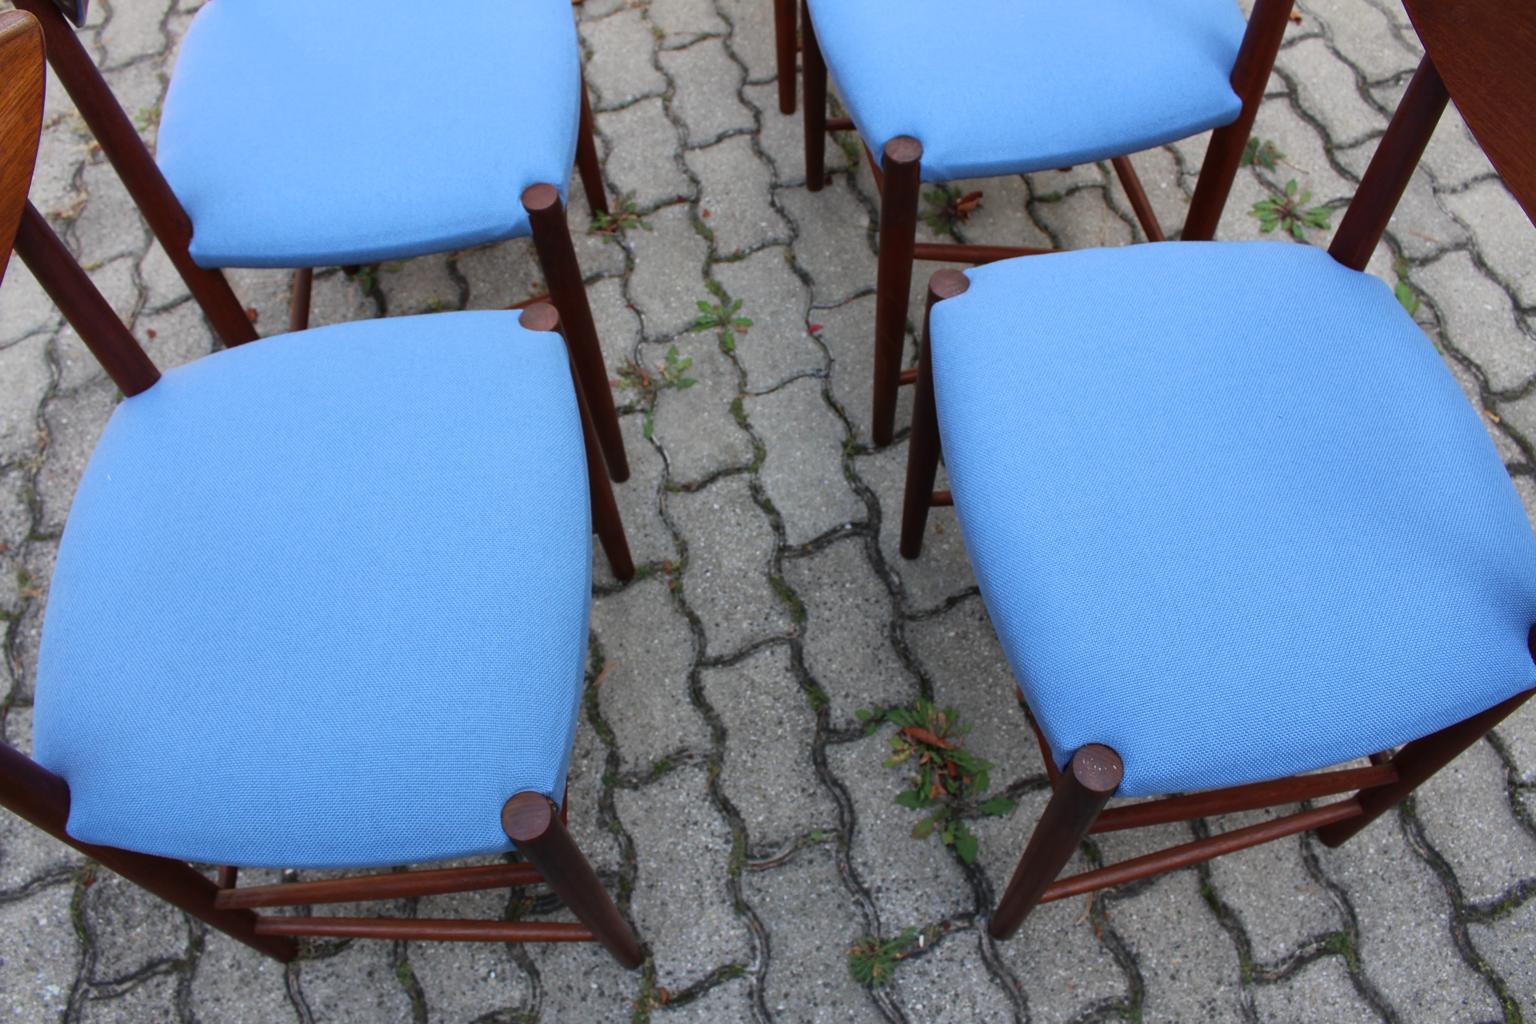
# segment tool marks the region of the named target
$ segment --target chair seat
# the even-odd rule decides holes
[[[164,104],[157,145],[159,164],[194,224],[190,253],[201,266],[284,267],[343,265],[441,252],[527,234],[530,227],[519,196],[530,185],[549,182],[564,191],[574,157],[580,99],[579,47],[568,0],[466,0],[444,7],[390,0],[365,5],[287,0],[220,0],[202,7],[186,34]]]
[[[591,537],[583,441],[566,352],[558,334],[526,331],[512,312],[473,312],[357,322],[267,339],[177,368],[115,410],[81,481],[60,549],[46,613],[36,692],[35,758],[71,786],[69,833],[78,839],[194,861],[253,866],[314,867],[390,865],[508,850],[499,819],[503,802],[522,790],[561,799],[578,713],[587,645]]]
[[[864,140],[877,155],[894,136],[909,135],[923,143],[923,180],[940,181],[1036,171],[1123,155],[1182,138],[1234,121],[1242,104],[1228,83],[1246,23],[1233,0],[1179,0],[1167,4],[1140,0],[968,0],[811,0],[810,13],[830,74]]]
[[[1350,760],[1418,738],[1494,705],[1536,683],[1526,635],[1536,621],[1536,544],[1522,504],[1481,422],[1434,348],[1381,281],[1342,267],[1320,250],[1288,243],[1179,243],[1029,257],[973,269],[968,292],[933,307],[932,359],[942,441],[957,512],[985,601],[1016,678],[1061,765],[1085,743],[1107,743],[1125,759],[1123,796],[1189,791],[1277,778]]]

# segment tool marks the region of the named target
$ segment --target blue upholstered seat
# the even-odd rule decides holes
[[[863,139],[877,155],[891,138],[908,134],[923,143],[923,180],[938,181],[1035,171],[1122,155],[1189,136],[1235,120],[1242,104],[1228,83],[1245,24],[1235,0],[950,0],[810,0],[811,17],[828,69]]]
[[[385,0],[364,5],[306,0],[218,0],[201,8],[187,32],[166,98],[158,138],[158,161],[194,224],[190,253],[201,266],[294,267],[358,263],[440,252],[529,233],[519,195],[529,185],[548,182],[564,190],[573,162],[579,110],[579,51],[568,0],[456,0],[448,6]]]
[[[297,867],[401,864],[509,849],[498,815],[508,796],[530,789],[561,800],[579,705],[587,643],[591,538],[583,442],[566,353],[558,334],[525,331],[511,312],[474,312],[357,322],[264,340],[177,368],[115,410],[81,481],[63,539],[47,607],[36,694],[35,757],[71,785],[70,833],[78,839],[203,862]]]
[[[1464,719],[1536,683],[1526,634],[1536,620],[1536,545],[1527,516],[1486,431],[1434,348],[1380,280],[1345,269],[1316,248],[1280,243],[1187,242],[1028,257],[973,269],[968,292],[934,306],[932,354],[943,450],[963,533],[989,612],[1023,692],[1062,764],[1085,743],[1108,743],[1125,758],[1124,795],[1186,791],[1279,777],[1380,751]]]

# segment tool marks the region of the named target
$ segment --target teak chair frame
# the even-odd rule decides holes
[[[221,271],[199,266],[190,255],[193,224],[135,128],[72,27],[84,24],[89,0],[16,0],[16,7],[34,15],[43,26],[48,60],[150,227],[221,341],[231,347],[258,339],[255,327]],[[533,243],[548,290],[548,298],[560,312],[575,363],[581,372],[611,480],[627,481],[629,468],[608,376],[563,204],[554,182],[539,187],[537,207],[529,207]],[[592,111],[583,79],[575,164],[592,212],[609,213],[595,139]],[[294,269],[288,331],[308,327],[314,267]]]
[[[875,445],[885,446],[894,438],[898,388],[915,383],[916,370],[901,368],[914,260],[979,264],[1055,250],[1018,246],[916,242],[923,144],[911,136],[898,136],[886,142],[879,161],[861,140],[880,198],[871,435]],[[1212,238],[1229,194],[1292,9],[1292,0],[1256,0],[1231,76],[1231,86],[1243,103],[1237,119],[1213,131],[1181,236],[1188,241]],[[801,44],[804,86],[803,130],[807,188],[815,193],[825,185],[825,141],[828,133],[857,129],[851,118],[827,116],[828,71],[813,29],[808,0],[801,0]],[[1127,153],[1110,160],[1149,242],[1167,239]]]
[[[10,746],[0,742],[0,805],[187,913],[268,955],[285,962],[297,955],[297,937],[318,936],[463,941],[601,942],[624,967],[636,968],[645,956],[636,938],[565,826],[565,811],[540,792],[511,794],[501,813],[502,829],[524,858],[523,862],[383,873],[317,881],[239,887],[236,868],[219,868],[216,882],[185,862],[76,840],[66,830],[71,799],[67,782]],[[14,247],[126,397],[152,388],[161,374],[27,196],[41,128],[43,86],[43,35],[30,13],[0,12],[0,163],[0,278]],[[536,884],[547,883],[579,920],[572,922],[287,916],[258,915],[256,909],[392,899]],[[593,422],[574,361],[571,373],[582,423],[595,525],[622,578],[634,574],[609,480],[603,470]],[[520,324],[534,331],[560,331],[559,315],[553,306],[541,302],[522,311]]]
[[[775,60],[779,110],[786,116],[795,114],[797,95],[797,60],[799,52],[798,26],[799,0],[773,0],[775,25]]]
[[[1031,714],[1030,719],[1053,791],[988,926],[993,938],[1009,938],[1036,905],[1125,883],[1312,829],[1327,847],[1339,846],[1391,809],[1535,694],[1535,689],[1522,692],[1476,715],[1400,747],[1371,755],[1366,765],[1164,798],[1105,809],[1122,780],[1123,764],[1117,751],[1092,743],[1076,750],[1063,771]],[[1342,265],[1363,272],[1448,102],[1449,93],[1434,60],[1436,36],[1411,80],[1330,247],[1329,254]],[[1476,61],[1459,51],[1441,57],[1464,102],[1467,121],[1510,134],[1484,146],[1529,213],[1536,215],[1536,140],[1528,133],[1516,138],[1504,110],[1536,104],[1536,68],[1494,74],[1480,52]],[[919,557],[930,508],[954,504],[950,492],[933,490],[941,453],[930,351],[930,328],[933,305],[966,292],[968,281],[962,272],[945,268],[932,275],[928,291],[909,445],[900,546],[904,558]],[[1064,878],[1057,877],[1087,835],[1270,807],[1348,793],[1343,799]],[[1432,0],[1405,0],[1419,32],[1454,33],[1461,25]],[[1459,6],[1453,18],[1481,19],[1483,29],[1500,14],[1498,0],[1475,0]],[[1525,38],[1536,39],[1536,16],[1526,14]],[[1536,628],[1527,637],[1531,657],[1536,661]],[[1509,60],[1513,47],[1498,55]],[[1481,7],[1470,16],[1462,8]]]

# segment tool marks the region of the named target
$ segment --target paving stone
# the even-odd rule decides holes
[[[1252,992],[1258,1020],[1264,1024],[1293,1024],[1298,1021],[1326,1021],[1330,1024],[1376,1024],[1381,1018],[1361,996],[1350,979],[1342,956],[1329,956],[1321,959],[1276,984],[1255,986]]]
[[[1536,373],[1536,341],[1516,319],[1508,295],[1494,283],[1479,273],[1466,252],[1452,252],[1426,266],[1414,268],[1412,281],[1433,300],[1442,317],[1444,341],[1471,358],[1483,371],[1491,387],[1502,390],[1516,387]],[[1516,417],[1515,424],[1525,430],[1523,422]]]
[[[635,262],[635,269],[630,279],[629,293],[642,320],[646,337],[655,341],[670,338],[689,328],[698,316],[697,301],[710,298],[702,274],[708,244],[697,231],[686,206],[674,205],[657,211],[646,218],[654,230],[630,232],[628,236]]]
[[[748,136],[736,135],[704,149],[687,151],[684,161],[701,184],[699,200],[701,212],[708,211],[707,226],[714,236],[714,248],[717,255],[728,256],[774,243],[783,244],[789,241],[790,228],[785,220],[771,205],[772,169],[758,157]]]
[[[164,310],[146,314],[136,321],[134,334],[154,363],[163,370],[186,364],[207,355],[213,348],[214,338],[200,308],[193,302],[185,302]]]
[[[812,193],[797,185],[779,190],[775,196],[795,221],[798,234],[794,251],[796,258],[812,279],[813,302],[818,306],[837,305],[856,295],[873,289],[876,264],[870,214],[858,196],[842,177],[830,181],[821,192]]]
[[[1518,301],[1525,306],[1536,305],[1536,263],[1529,258],[1530,246],[1529,229],[1522,210],[1501,181],[1489,180],[1471,186],[1465,192],[1444,194],[1439,198],[1446,208],[1467,227],[1476,232],[1479,252],[1492,270],[1512,288]]]
[[[885,726],[872,735],[854,741],[828,746],[826,756],[830,772],[842,785],[854,809],[848,855],[859,880],[868,891],[877,910],[883,934],[894,935],[907,927],[920,928],[974,908],[972,895],[954,855],[934,837],[921,840],[911,837],[912,828],[923,819],[920,813],[895,804],[895,797],[907,786],[907,773],[903,766],[885,768],[893,727]]]
[[[698,382],[686,389],[664,388],[656,399],[653,434],[665,453],[672,483],[696,483],[724,470],[750,465],[755,455],[750,435],[738,426],[732,408],[738,397],[736,366],[721,351],[712,333],[680,336],[675,343],[679,360],[693,360],[685,374]],[[648,346],[643,350],[651,366],[664,361],[662,346]]]
[[[631,555],[637,566],[677,560],[678,552],[668,529],[656,510],[665,467],[659,449],[644,436],[644,415],[639,412],[621,416],[619,422],[631,473],[628,481],[613,486]],[[600,543],[594,541],[593,552],[594,580],[599,586],[617,585]],[[625,396],[621,393],[615,396],[621,402]]]
[[[732,858],[732,834],[706,792],[706,768],[690,765],[674,770],[640,790],[620,790],[614,795],[619,815],[635,843],[638,874],[632,905],[636,925],[650,946],[658,984],[677,990],[701,980],[713,970],[730,963],[749,964],[754,957],[745,920],[737,915],[721,867]]]
[[[148,243],[149,235],[137,208],[117,177],[113,168],[103,158],[85,164],[81,176],[82,185],[90,199],[72,225],[70,232],[78,257],[87,268],[118,256],[140,253]]]
[[[1104,190],[1097,188],[1085,188],[1069,193],[1058,202],[1035,202],[1033,211],[1037,220],[1060,240],[1062,247],[1072,249],[1125,245],[1135,240],[1134,229],[1104,202]]]
[[[111,66],[163,52],[168,44],[160,25],[172,3],[156,0],[130,12],[126,11],[109,18],[99,35],[99,43],[104,55],[104,64]]]
[[[288,997],[285,966],[258,953],[214,929],[205,929],[204,948],[192,977],[190,989],[190,1005],[195,1018],[208,1024],[299,1024],[301,1019]]]
[[[815,775],[811,752],[816,722],[809,698],[795,676],[788,648],[782,645],[759,652],[732,666],[705,670],[702,674],[703,691],[727,732],[720,778],[721,790],[740,815],[746,829],[750,853],[778,850],[815,829],[830,831],[837,825],[837,809]]]
[[[1536,1008],[1536,900],[1529,899],[1508,915],[1491,923],[1469,925],[1469,934],[1478,952],[1501,977],[1511,995],[1523,1009],[1528,1019]]]
[[[464,308],[477,309],[501,309],[546,291],[543,276],[530,242],[524,238],[461,251],[454,256],[453,264],[457,272],[467,283],[468,293]]]
[[[317,274],[313,286],[310,325],[315,327],[370,318],[380,315],[378,305],[360,286],[358,281],[340,272],[325,274]],[[276,332],[284,329],[283,324],[272,325],[270,330]]]
[[[1416,790],[1416,812],[1432,845],[1450,864],[1467,900],[1479,902],[1495,899],[1522,881],[1536,876],[1536,837],[1526,832],[1511,813],[1510,793],[1506,787],[1503,763],[1489,744],[1477,743]]]
[[[752,1019],[753,1012],[751,992],[748,983],[743,979],[738,978],[710,988],[699,997],[683,1004],[669,1004],[652,1012],[652,1019],[670,1024],[717,1024],[717,1022]]]
[[[0,464],[10,463],[34,448],[37,441],[37,411],[52,382],[52,373],[47,361],[48,339],[46,335],[34,334],[0,349],[0,378],[7,385],[0,393]]]
[[[687,44],[704,35],[722,35],[729,29],[710,0],[649,0],[646,9],[652,24],[664,34],[660,44],[665,48],[676,48]]]
[[[1303,108],[1323,125],[1333,140],[1340,144],[1351,144],[1379,132],[1385,127],[1385,118],[1359,95],[1354,69],[1338,59],[1323,39],[1306,39],[1282,50],[1276,61],[1276,67],[1287,74]]]
[[[820,845],[802,851],[785,866],[762,872],[748,872],[743,879],[744,894],[769,936],[767,975],[763,987],[764,1002],[775,1019],[788,1022],[837,1021],[879,1022],[884,1019],[853,979],[847,965],[847,951],[868,928],[861,924],[858,906],[842,882],[831,847]]]
[[[1498,726],[1495,733],[1507,748],[1515,764],[1518,778],[1524,784],[1536,783],[1536,708],[1528,703]]]
[[[1252,956],[1258,964],[1276,964],[1319,935],[1341,930],[1347,924],[1327,889],[1309,875],[1302,859],[1301,839],[1292,837],[1250,848],[1210,861],[1211,881],[1222,901],[1237,915],[1252,946]],[[1253,825],[1299,810],[1295,805],[1230,815],[1208,821],[1213,835]]]
[[[754,320],[750,329],[736,339],[736,358],[747,374],[748,388],[760,394],[802,374],[823,372],[827,362],[825,353],[810,336],[806,316],[810,301],[808,291],[788,262],[786,249],[769,247],[739,262],[717,264],[713,269],[714,276],[729,294],[744,301],[740,314]]]
[[[881,548],[887,568],[900,581],[909,610],[927,610],[976,587],[957,520],[952,509],[940,508],[931,511],[921,554],[913,560],[903,559],[899,552],[900,513],[906,473],[907,445],[903,440],[855,461],[856,472],[877,496],[888,522],[880,532]],[[941,467],[937,487],[947,487]],[[904,410],[898,407],[898,424]]]
[[[93,881],[85,891],[80,908],[96,954],[91,972],[92,982],[108,984],[119,983],[154,967],[181,959],[186,955],[189,938],[186,918],[171,906],[113,872],[103,869],[97,871]]]
[[[650,26],[639,9],[629,7],[603,19],[582,21],[580,32],[589,55],[585,63],[586,82],[594,94],[594,105],[602,111],[629,103],[638,97],[660,95],[666,88],[666,81],[653,63],[654,40]]]
[[[0,894],[11,894],[43,880],[62,880],[83,863],[83,857],[69,847],[16,816],[8,812],[0,816]],[[24,753],[30,753],[30,712],[12,709],[7,720],[6,741],[16,746]],[[13,724],[15,717],[28,719],[25,725]]]
[[[685,49],[661,52],[658,59],[673,82],[672,112],[684,125],[686,145],[690,147],[706,146],[730,132],[751,130],[755,125],[752,111],[736,98],[743,81],[742,69],[727,53],[720,39],[706,39]]]
[[[70,884],[53,885],[20,901],[0,903],[0,1018],[20,1024],[28,1024],[45,1018],[60,1020],[68,1004],[80,954],[73,934],[67,925],[73,888]]]
[[[471,1021],[509,1017],[529,1008],[532,997],[531,980],[510,956],[507,944],[414,942],[409,945],[409,964],[433,1019],[449,1021]],[[508,901],[507,893],[500,890],[421,899],[417,915],[426,918],[499,918]]]
[[[755,83],[776,82],[777,64],[775,53],[774,11],[772,4],[766,4],[753,0],[718,0],[716,5],[731,25],[728,43],[730,51],[747,70],[747,81]],[[777,110],[777,98],[774,103]]]
[[[608,751],[584,712],[578,726],[568,773],[566,803],[569,830],[586,859],[611,888],[624,861],[618,839],[602,809],[602,795],[609,781],[605,778]]]
[[[875,297],[871,294],[831,308],[813,309],[809,315],[813,326],[820,324],[816,334],[830,355],[829,371],[834,401],[849,424],[855,442],[867,445],[871,443],[870,428],[872,412],[873,340]],[[913,388],[899,388],[895,420],[898,430],[909,423]],[[915,347],[909,338],[904,360],[908,365],[915,357]],[[899,509],[900,496],[898,491],[894,501],[893,509]],[[904,482],[904,462],[900,471]]]
[[[439,253],[418,257],[411,260],[387,262],[380,267],[379,279],[390,315],[411,315],[463,308],[466,296],[461,293],[461,285],[454,272],[451,255]]]
[[[47,294],[27,267],[18,258],[10,261],[0,282],[0,347],[5,347],[33,333],[52,332],[62,321],[62,317]]]
[[[91,1024],[141,1024],[146,1021],[174,1019],[178,981],[177,974],[167,972],[150,975],[125,989],[105,989],[89,990],[81,1006],[79,1020]]]
[[[747,85],[742,92],[758,115],[757,142],[774,169],[776,185],[803,187],[806,179],[803,144],[803,128],[799,113],[786,115],[779,113],[776,84]],[[828,175],[844,173],[850,164],[840,147],[833,142],[827,148],[825,164]]]
[[[115,387],[104,381],[92,384],[72,394],[54,396],[46,405],[44,411],[49,438],[48,457],[37,477],[37,490],[42,503],[42,527],[54,533],[61,530],[78,480],[101,432],[119,397]]]
[[[639,995],[640,975],[618,966],[604,949],[593,943],[562,943],[543,946],[529,945],[526,953],[538,971],[542,986],[542,998],[538,1013],[541,1021],[561,1021],[574,1020],[596,1024],[628,1024],[631,1020],[632,1009]]]
[[[668,157],[657,158],[658,143],[676,145],[677,131],[666,115],[662,99],[647,99],[620,110],[596,115],[598,128],[609,144],[604,168],[618,195],[630,198],[642,212],[674,200],[695,195],[695,186],[685,174],[677,159]],[[631,238],[637,237],[639,232],[629,232]]]
[[[894,611],[883,582],[870,566],[863,537],[851,537],[808,557],[785,560],[784,577],[805,607],[804,656],[808,671],[828,700],[830,726],[840,729],[854,725],[856,710],[907,704],[918,694],[917,683],[892,649],[889,638]]]
[[[613,730],[625,771],[642,772],[663,757],[681,749],[704,751],[710,746],[710,731],[690,701],[688,672],[693,655],[693,642],[685,617],[676,609],[663,579],[651,578],[634,583],[618,594],[604,596],[593,605],[592,628],[603,649],[607,664],[597,698],[605,720]]]
[[[1448,107],[1437,125],[1423,156],[1422,164],[1429,168],[1440,189],[1458,189],[1477,179],[1490,176],[1495,173],[1490,162],[1472,137],[1463,120],[1453,106]]]
[[[1301,6],[1306,13],[1323,20],[1328,36],[1339,52],[1347,54],[1347,60],[1369,80],[1375,81],[1410,72],[1418,65],[1420,54],[1404,46],[1397,37],[1390,19],[1386,13],[1365,0],[1303,0]]]
[[[748,484],[741,475],[723,479],[696,493],[679,493],[671,499],[672,512],[689,548],[689,565],[683,589],[685,600],[701,621],[706,635],[706,653],[716,657],[738,651],[751,642],[789,634],[793,628],[788,609],[767,581],[766,570],[775,539],[767,520],[750,498]]]
[[[305,1004],[314,1020],[358,1022],[373,1024],[411,1024],[413,1017],[409,995],[397,979],[392,957],[392,942],[354,941],[336,955],[301,963],[298,986]]]
[[[1449,907],[1444,888],[1429,867],[1409,851],[1396,816],[1388,813],[1337,850],[1317,849],[1326,875],[1342,887],[1355,911],[1360,931],[1358,954],[1363,971],[1404,1021],[1437,1022],[1485,1021],[1500,1016],[1497,1000],[1482,979],[1468,967],[1455,950],[1449,930]]]
[[[979,947],[982,941],[978,932],[964,931],[947,937],[933,951],[902,962],[893,974],[895,994],[912,1019],[933,1022],[1001,1021],[1013,1016],[1013,1007],[1007,995],[987,970]]]
[[[1238,968],[1235,948],[1201,898],[1197,875],[1188,869],[1161,877],[1135,896],[1110,900],[1108,914],[1113,927],[1127,942],[1135,956],[1146,991],[1142,1017],[1147,1023],[1184,1021],[1234,1022],[1243,1020],[1238,990],[1228,981]]]
[[[790,383],[764,396],[750,396],[743,401],[750,423],[768,451],[759,475],[764,489],[783,519],[787,544],[796,545],[865,518],[865,507],[844,477],[842,445],[843,425],[824,398],[821,378],[807,378]]]

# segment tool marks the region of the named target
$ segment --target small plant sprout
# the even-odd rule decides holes
[[[979,848],[963,816],[969,810],[988,816],[1004,816],[1012,811],[1016,803],[1005,794],[977,803],[989,786],[990,762],[965,750],[960,742],[967,729],[960,726],[958,713],[952,706],[941,709],[921,697],[909,708],[895,708],[880,713],[862,709],[855,714],[866,726],[866,733],[872,733],[884,721],[898,726],[890,741],[891,755],[885,762],[887,767],[905,766],[912,771],[908,787],[896,796],[896,803],[913,810],[929,811],[912,829],[912,837],[922,840],[936,834],[944,845],[952,847],[966,864],[974,863]]]
[[[1311,198],[1311,191],[1299,191],[1297,180],[1290,179],[1283,190],[1255,203],[1249,212],[1260,221],[1260,232],[1269,233],[1280,227],[1287,231],[1298,241],[1306,241],[1306,230],[1310,228],[1324,230],[1329,228],[1332,211],[1326,206],[1306,207]]]
[[[152,105],[139,108],[134,119],[135,125],[142,134],[148,135],[152,134],[157,130],[161,120],[162,112],[162,105],[158,101]]]
[[[630,194],[626,193],[619,198],[614,212],[597,212],[593,214],[589,233],[601,236],[606,241],[615,241],[633,227],[638,227],[648,231],[653,230],[638,211],[635,202]]]
[[[1394,286],[1394,294],[1398,301],[1410,316],[1415,315],[1419,309],[1420,301],[1418,294],[1408,279],[1409,266],[1405,260],[1399,258],[1394,260],[1393,267],[1396,282]]]
[[[717,330],[722,352],[730,353],[735,350],[736,333],[745,333],[753,324],[752,319],[739,315],[743,302],[738,299],[717,305],[710,303],[706,300],[699,300],[696,305],[700,312],[691,329],[693,331]]]
[[[930,189],[923,194],[927,208],[922,214],[922,219],[936,233],[953,235],[955,226],[968,221],[970,214],[980,207],[983,196],[983,191],[962,192],[958,186],[946,184]]]
[[[1256,136],[1250,138],[1246,145],[1240,160],[1240,165],[1246,167],[1258,167],[1271,171],[1276,170],[1279,162],[1285,160],[1285,154],[1278,150],[1273,141],[1260,139]]]
[[[643,434],[648,441],[653,435],[654,399],[662,389],[685,390],[696,384],[697,380],[686,375],[693,362],[692,357],[681,357],[677,345],[671,345],[668,350],[662,363],[656,365],[653,373],[634,360],[628,360],[618,368],[616,384],[619,388],[633,390],[637,392],[644,406]]]
[[[882,941],[878,936],[868,935],[861,938],[848,952],[848,962],[851,975],[859,984],[871,987],[881,987],[888,983],[898,962],[910,955],[909,950],[917,939],[916,929],[908,928],[892,939]]]

